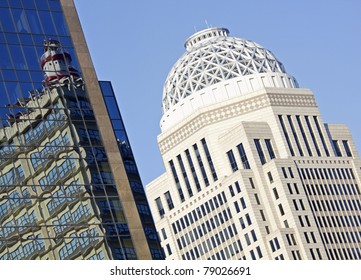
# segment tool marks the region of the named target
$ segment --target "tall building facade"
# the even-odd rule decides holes
[[[308,89],[300,88],[295,79],[286,72],[282,64],[271,52],[254,42],[229,36],[229,31],[224,28],[210,28],[194,34],[185,43],[186,52],[174,65],[165,82],[162,101],[163,113],[158,141],[166,172],[145,187],[166,259],[271,259],[278,260],[361,259],[361,200],[360,190],[361,162],[350,132],[345,125],[327,124],[323,122],[312,92]]]
[[[0,0],[0,218],[0,259],[162,259],[163,255],[124,126],[110,82],[98,82],[89,54],[74,5],[73,0]]]

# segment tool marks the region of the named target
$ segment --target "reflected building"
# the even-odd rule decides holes
[[[77,56],[84,54],[77,52],[77,46],[70,36],[72,29],[79,31],[80,23],[72,17],[76,12],[72,1],[39,0],[27,1],[0,1],[0,49],[2,58],[0,62],[0,123],[0,259],[6,260],[21,259],[162,259],[163,255],[127,136],[110,82],[100,82],[89,75],[89,69],[77,62]],[[86,70],[87,76],[81,73],[82,68]]]

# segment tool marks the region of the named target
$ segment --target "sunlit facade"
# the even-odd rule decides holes
[[[230,36],[226,28],[210,28],[192,35],[185,43],[186,51],[170,71],[164,86],[162,101],[163,115],[160,122],[161,130],[158,141],[166,172],[146,186],[146,190],[152,212],[167,259],[207,259],[212,260],[229,259],[316,260],[323,259],[342,260],[361,259],[361,196],[360,192],[361,162],[349,129],[344,125],[327,124],[323,122],[313,94],[309,89],[300,88],[295,78],[288,74],[280,61],[269,51],[253,41]]]
[[[90,74],[84,59],[79,63],[76,57],[85,55],[77,50],[81,29],[78,19],[70,16],[76,14],[73,1],[39,0],[7,1],[1,0],[0,5],[0,213],[0,260],[29,259],[162,259],[163,255],[135,162],[110,82],[98,82],[91,65]],[[76,42],[71,38],[74,31],[78,32]]]

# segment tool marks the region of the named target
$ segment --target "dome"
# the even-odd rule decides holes
[[[176,63],[173,67],[168,76],[165,83],[163,93],[163,113],[167,111],[181,100],[197,91],[209,86],[235,77],[244,76],[257,73],[272,72],[286,73],[282,63],[268,50],[256,43],[252,41],[234,37],[229,37],[229,31],[225,28],[210,28],[194,34],[186,41],[185,46],[187,51]]]
[[[161,123],[162,128],[172,115],[181,114],[180,112],[172,113],[179,110],[180,106],[190,102],[208,88],[233,79],[247,78],[249,80],[255,80],[263,87],[280,87],[291,88],[298,87],[295,79],[287,74],[282,64],[271,52],[260,45],[252,41],[229,36],[229,31],[225,28],[210,28],[193,34],[185,43],[186,51],[176,63],[171,70],[164,84],[162,102],[163,117]],[[250,85],[247,90],[240,91],[240,94],[245,94],[256,89]],[[210,97],[215,100],[225,99],[219,96]],[[180,119],[186,116],[182,113],[183,117],[173,117],[172,123],[176,122],[174,118]],[[193,112],[194,108],[189,109]]]

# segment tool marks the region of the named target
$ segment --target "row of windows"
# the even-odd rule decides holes
[[[322,228],[325,227],[335,227],[344,228],[349,227],[347,228],[361,226],[361,216],[359,215],[355,215],[351,216],[320,216],[317,217],[318,226]]]
[[[299,130],[301,135],[309,157],[314,155],[311,148],[309,139],[306,135],[306,131],[305,129],[306,127],[310,136],[311,136],[312,142],[317,154],[317,156],[321,156],[319,145],[314,131],[314,127],[316,128],[317,134],[321,142],[325,154],[328,158],[330,155],[329,150],[322,130],[317,116],[301,116],[297,115],[295,116],[287,115],[286,117],[278,114],[279,121],[286,140],[286,142],[291,154],[291,156],[295,156],[295,152],[290,135],[292,135],[293,140],[296,145],[298,153],[301,157],[305,155],[298,132]],[[313,119],[313,123],[312,125],[310,119]],[[296,122],[298,126],[298,131],[296,126]],[[296,118],[296,121],[293,119]],[[287,123],[284,121],[287,120]],[[288,126],[290,129],[289,131]],[[306,123],[306,125],[303,124]]]
[[[24,173],[23,169],[21,165],[18,165],[20,166],[11,169],[6,173],[0,176],[0,192],[5,190],[11,185],[15,185],[21,181],[24,177]]]
[[[318,196],[325,195],[350,195],[359,195],[359,189],[357,184],[353,185],[354,184],[327,184],[329,185],[323,184],[314,184],[316,185],[310,184],[311,185],[306,184],[306,186],[307,194],[312,195],[320,195]]]
[[[10,193],[5,201],[5,202],[0,205],[0,221],[7,215],[12,212],[15,212],[16,209],[20,208],[20,206],[25,207],[27,203],[28,204],[31,203],[29,190],[28,189],[24,189],[21,193],[17,190],[14,191]]]
[[[332,260],[340,260],[357,259],[361,259],[361,253],[359,248],[349,248],[335,249],[336,248],[327,250],[327,252]]]
[[[314,252],[314,249],[312,248],[308,249],[310,250],[311,256],[313,260],[320,259],[318,260],[322,260],[322,256],[319,248],[316,248],[317,256],[319,258],[316,258],[316,256]]]
[[[254,141],[256,148],[258,154],[260,159],[261,164],[264,165],[267,161],[266,157],[265,157],[260,139],[254,139]],[[269,157],[271,160],[275,158],[275,154],[272,146],[271,141],[270,139],[265,139],[264,141],[266,145],[266,147],[268,151]]]
[[[55,155],[59,152],[63,150],[64,150],[64,146],[66,146],[70,144],[69,138],[67,134],[64,135],[64,136],[60,134],[60,135],[50,142],[49,141],[41,151],[32,153],[30,157],[34,170],[38,170],[38,167],[43,166],[46,162],[50,160],[51,159],[47,159],[48,155]]]
[[[61,11],[60,1],[58,0],[43,0],[39,1],[29,0],[1,0],[0,3],[0,7],[10,7],[17,8],[34,9],[41,10],[52,10]]]
[[[31,230],[31,225],[33,225],[37,220],[37,219],[34,212],[31,212],[30,214],[26,212],[21,216],[6,223],[2,224],[1,229],[0,227],[1,236],[7,237],[15,233],[19,234],[23,232]]]
[[[163,205],[163,204],[160,197],[158,197],[155,199],[155,203],[157,207],[159,215],[162,219],[164,217],[165,211]],[[169,191],[168,191],[164,193],[164,196],[168,206],[168,210],[172,210],[174,207],[173,201]]]
[[[345,179],[343,180],[350,179],[348,180],[355,179],[355,177],[353,171],[351,168],[300,168],[300,169],[303,179],[322,179],[331,179],[329,180],[338,179],[340,180]]]
[[[191,186],[191,182],[188,174],[181,154],[180,153],[177,157],[178,163],[189,197],[193,197],[193,191]],[[193,148],[202,176],[205,186],[209,186],[209,181],[203,161],[197,144],[193,144]],[[179,195],[181,202],[185,202],[185,197],[183,191],[176,167],[173,160],[170,160],[169,163],[172,173]],[[188,149],[184,151],[188,162],[188,163],[193,179],[195,185],[198,192],[202,190],[200,184],[195,168],[192,158]],[[204,152],[214,181],[218,180],[218,179],[214,165],[205,139],[203,138],[201,141]]]
[[[349,200],[351,199],[345,200],[322,200],[316,199],[318,200],[311,200],[311,203],[314,211],[328,211],[332,212],[337,210],[338,211],[357,211],[361,210],[360,204],[360,200]]]
[[[0,258],[2,260],[14,260],[29,259],[36,254],[37,255],[45,251],[45,244],[41,234],[40,234],[36,236],[29,236],[28,239],[32,241],[25,244],[22,244],[18,246],[15,250],[7,254],[2,255]]]
[[[340,141],[336,140],[332,140],[332,142],[335,154],[338,157],[342,157],[343,155],[340,148],[338,142]],[[344,148],[345,153],[347,157],[352,157],[352,154],[347,140],[341,140]]]
[[[220,229],[221,224],[223,224],[231,218],[226,217],[227,213],[225,216],[225,220],[221,219],[221,215],[215,216],[209,220],[211,221],[203,223],[196,228],[177,239],[178,248],[181,250],[192,243],[208,233],[214,233],[214,235],[210,237],[211,243],[212,241],[213,247],[210,244],[209,246],[210,249],[214,248],[229,239],[238,234],[238,233],[234,224],[230,225],[226,228],[217,232],[216,230]],[[218,221],[218,217],[220,218]]]
[[[238,254],[243,251],[242,245],[240,241],[238,240],[232,244],[209,257],[208,260],[224,260],[229,259],[235,255]],[[209,252],[212,252],[209,246],[211,246],[209,240],[207,240],[202,242],[202,244],[200,244],[184,254],[182,254],[182,259],[184,260],[188,259],[189,260],[198,258]]]
[[[341,231],[339,232],[331,232],[323,233],[323,237],[326,244],[346,244],[351,245],[353,242],[357,248],[360,242],[360,238],[358,234],[352,232],[348,232]]]

